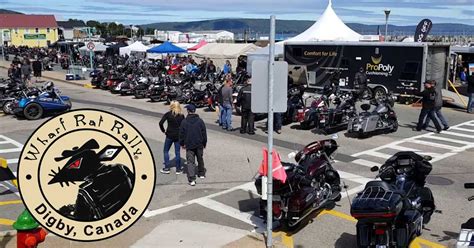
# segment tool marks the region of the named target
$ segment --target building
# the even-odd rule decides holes
[[[217,42],[226,42],[233,41],[234,39],[234,33],[228,31],[222,30],[211,30],[207,31],[195,31],[183,34],[180,39],[183,39],[183,35],[190,41],[188,42],[195,43],[201,41],[199,40],[204,40],[210,43]]]
[[[179,31],[169,31],[155,30],[154,33],[156,39],[158,40],[165,41],[169,41],[173,43],[177,43],[180,42],[180,35],[183,33]]]
[[[54,15],[34,15],[12,14],[0,14],[0,34],[1,32],[0,38],[3,38],[3,43],[9,45],[36,47],[44,47],[59,40],[58,30],[58,26]]]
[[[58,23],[59,30],[58,32],[59,36],[66,40],[81,40],[87,37],[87,33],[82,30],[88,26],[81,20],[70,20],[68,21],[60,21],[56,22]]]

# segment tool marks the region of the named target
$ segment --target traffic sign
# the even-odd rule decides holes
[[[257,60],[252,63],[252,76],[251,109],[253,113],[269,113],[268,106],[268,85],[269,81],[268,76],[268,60]],[[288,73],[288,63],[284,61],[275,61],[274,64],[273,105],[273,112],[280,113],[286,112],[287,108],[287,95]]]
[[[94,50],[95,46],[96,45],[92,42],[89,42],[87,45],[88,50]]]

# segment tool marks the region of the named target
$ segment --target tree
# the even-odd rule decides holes
[[[154,29],[149,27],[147,27],[145,33],[147,35],[154,35]]]

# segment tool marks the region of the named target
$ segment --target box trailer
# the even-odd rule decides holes
[[[330,81],[336,71],[340,72],[339,86],[344,89],[354,89],[354,77],[361,67],[367,75],[369,87],[375,92],[379,91],[392,92],[399,95],[412,96],[422,89],[424,80],[436,80],[443,89],[447,89],[447,81],[449,66],[449,45],[444,44],[424,43],[378,42],[286,42],[284,46],[283,59],[288,62],[293,81],[307,84],[309,89],[321,88]]]

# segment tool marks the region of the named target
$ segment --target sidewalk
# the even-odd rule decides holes
[[[66,80],[65,78],[66,73],[63,71],[42,71],[42,79],[58,81],[66,83],[85,87],[85,85],[89,85],[90,81],[88,80]],[[10,67],[11,61],[0,60],[0,68],[8,69]]]

